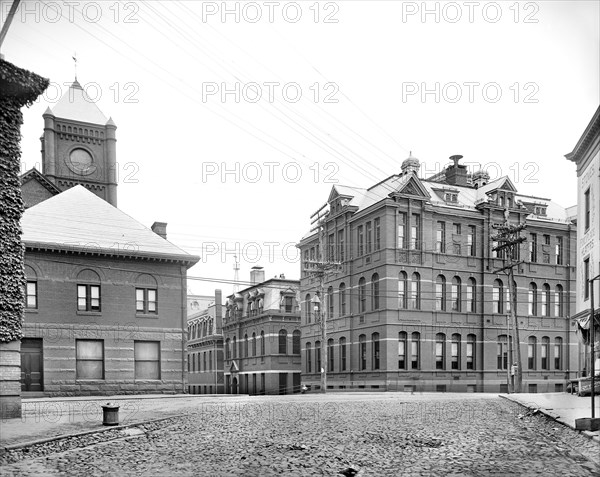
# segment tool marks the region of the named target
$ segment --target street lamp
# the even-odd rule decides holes
[[[324,393],[326,392],[326,371],[323,365],[323,360],[325,360],[325,367],[327,363],[326,346],[325,340],[326,334],[324,316],[321,312],[321,300],[316,292],[311,301],[312,303],[316,321],[318,321],[320,325],[321,333],[321,347],[320,354],[321,360],[320,364],[321,382],[321,392]]]

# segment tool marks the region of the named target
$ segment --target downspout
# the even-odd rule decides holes
[[[182,364],[181,362],[182,370],[182,393],[186,394],[185,375],[185,371],[186,339],[186,335],[187,329],[186,325],[187,311],[187,292],[186,281],[187,269],[184,264],[181,267],[181,332],[182,330],[181,342]]]

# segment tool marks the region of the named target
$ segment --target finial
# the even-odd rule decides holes
[[[76,83],[77,81],[77,64],[76,51],[72,57],[72,58],[74,62],[75,80]]]

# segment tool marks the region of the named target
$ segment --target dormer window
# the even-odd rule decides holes
[[[455,203],[458,202],[458,193],[450,192],[445,192],[444,195],[444,200],[447,202],[451,202]]]
[[[534,214],[537,215],[541,216],[545,216],[546,214],[547,207],[545,206],[537,206],[537,204],[534,208]]]

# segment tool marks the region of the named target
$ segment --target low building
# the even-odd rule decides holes
[[[301,341],[300,322],[299,281],[287,279],[282,275],[265,281],[263,267],[253,267],[251,274],[251,286],[229,296],[227,300],[223,328],[225,358],[224,362],[225,392],[229,394],[288,394],[300,391],[301,379]]]

